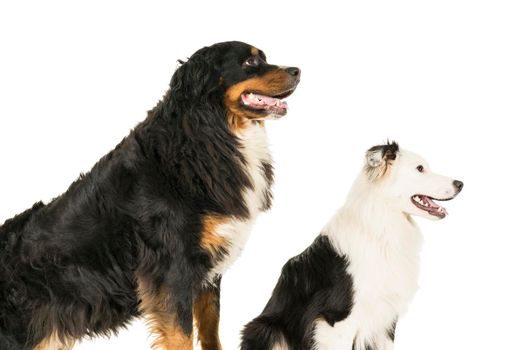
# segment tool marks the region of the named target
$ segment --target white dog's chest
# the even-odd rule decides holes
[[[419,266],[419,233],[412,239],[408,239],[396,247],[383,246],[380,242],[366,239],[355,238],[352,242],[352,248],[348,253],[350,265],[347,270],[353,280],[353,307],[348,318],[335,324],[333,328],[324,321],[318,322],[316,326],[316,340],[318,345],[317,350],[348,350],[355,341],[356,350],[365,349],[366,344],[372,340],[378,349],[390,349],[392,343],[388,336],[388,332],[400,316],[405,313],[416,292]]]
[[[232,218],[217,227],[215,234],[224,238],[228,243],[227,253],[224,257],[212,270],[209,274],[209,279],[213,279],[216,275],[222,275],[233,263],[240,255],[249,237],[253,224],[265,205],[270,185],[262,163],[271,164],[271,159],[268,148],[265,128],[253,125],[238,136],[241,141],[242,150],[246,163],[246,170],[250,177],[253,185],[253,189],[246,189],[243,194],[243,198],[250,214],[249,218],[244,220]]]

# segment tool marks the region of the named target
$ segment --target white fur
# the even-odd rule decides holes
[[[375,152],[369,152],[367,155],[367,162],[370,166],[375,167],[379,166],[381,164],[383,160],[382,159],[381,151],[377,151]]]
[[[428,166],[421,157],[404,150],[399,152],[396,160],[392,161],[383,177],[372,181],[363,170],[354,184],[344,205],[326,226],[323,232],[327,235],[338,252],[349,259],[348,273],[352,276],[354,292],[353,300],[354,305],[348,318],[331,326],[324,321],[317,321],[315,337],[318,350],[349,350],[355,340],[356,350],[364,350],[366,343],[373,343],[376,350],[389,350],[393,348],[393,343],[389,338],[387,332],[398,317],[405,313],[416,292],[419,268],[419,254],[422,241],[422,237],[417,225],[411,218],[411,214],[430,217],[426,212],[416,207],[410,202],[410,197],[416,194],[424,194],[439,198],[451,197],[454,190],[451,179],[430,173]],[[377,158],[367,156],[366,164],[374,166],[380,165]],[[426,172],[420,173],[415,169],[421,164],[426,168]]]
[[[268,185],[265,177],[264,170],[261,165],[262,161],[271,163],[271,158],[268,147],[265,128],[257,123],[252,123],[248,128],[241,131],[237,136],[240,140],[242,152],[246,162],[246,169],[255,188],[244,190],[243,198],[249,210],[250,216],[247,220],[232,219],[217,228],[216,234],[225,237],[230,244],[227,256],[212,269],[208,275],[208,281],[212,280],[218,275],[222,275],[234,262],[240,255],[249,237],[252,226],[261,210],[265,199],[265,195]]]

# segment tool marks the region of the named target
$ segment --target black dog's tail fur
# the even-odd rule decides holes
[[[284,336],[280,326],[268,316],[259,316],[246,325],[242,333],[242,343],[240,349],[243,350],[272,350],[275,345],[285,342]]]

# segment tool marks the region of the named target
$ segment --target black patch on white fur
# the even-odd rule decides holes
[[[284,339],[290,350],[308,350],[313,348],[314,344],[313,332],[316,320],[322,318],[332,326],[336,323],[347,318],[352,308],[353,283],[352,278],[346,271],[349,263],[347,259],[336,252],[328,237],[321,235],[301,254],[289,260],[283,268],[281,276],[266,307],[260,315],[244,327],[241,350],[269,350]]]
[[[398,144],[394,141],[392,142],[388,141],[387,144],[374,146],[369,149],[366,154],[366,162],[364,170],[370,180],[373,181],[385,175],[391,162],[397,158],[397,154],[399,150]]]
[[[388,141],[387,140],[387,144],[374,146],[369,149],[368,152],[372,152],[381,151],[383,159],[388,160],[395,160],[397,156],[397,152],[399,151],[399,146],[397,142],[393,141],[392,142]]]
[[[365,350],[377,350],[377,346],[376,348],[375,344],[368,344],[365,346]]]
[[[364,350],[377,350],[377,348],[375,344],[373,343],[366,343],[365,346]],[[356,335],[352,344],[352,350],[358,350],[356,342],[357,341],[357,337]]]
[[[392,341],[392,343],[395,339],[395,334],[397,323],[397,319],[393,321],[391,327],[387,330],[387,334],[388,336]]]
[[[266,211],[270,208],[272,203],[273,197],[271,190],[271,186],[273,185],[274,179],[273,165],[269,162],[263,161],[261,163],[261,167],[263,171],[266,181],[268,185],[264,192],[264,199],[263,204],[261,209],[262,211]]]

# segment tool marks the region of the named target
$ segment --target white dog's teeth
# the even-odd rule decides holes
[[[414,199],[417,203],[422,205],[424,204],[419,196],[415,196]]]

